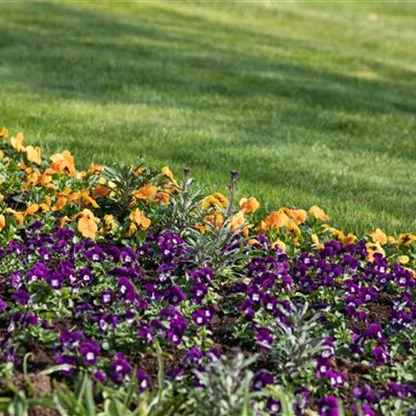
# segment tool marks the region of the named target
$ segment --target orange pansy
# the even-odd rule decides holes
[[[148,200],[152,198],[156,195],[158,191],[157,187],[151,184],[147,184],[142,187],[138,190],[132,191],[132,194],[137,198],[143,200]]]
[[[300,209],[284,208],[284,212],[291,218],[295,221],[297,225],[304,223],[307,219],[307,212],[304,210]]]
[[[27,146],[26,149],[26,154],[29,161],[35,163],[39,165],[41,165],[42,161],[42,152],[40,147]]]
[[[0,214],[0,230],[1,232],[4,228],[6,224],[5,216],[2,214]]]
[[[371,234],[370,232],[370,237],[371,237],[373,242],[378,242],[382,245],[384,245],[388,242],[388,238],[386,234],[379,228],[376,228]]]
[[[0,138],[7,138],[9,134],[9,133],[8,129],[3,127],[0,131]]]
[[[151,220],[144,215],[140,210],[141,209],[136,208],[129,216],[129,219],[135,224],[145,230],[151,225]]]
[[[325,222],[329,220],[329,218],[325,212],[319,207],[315,205],[309,209],[309,213],[317,219],[318,219]]]
[[[23,133],[19,133],[15,136],[17,137],[12,137],[10,141],[12,146],[16,151],[20,152],[24,152],[25,150],[25,146],[23,145],[24,141],[24,138]]]
[[[252,198],[242,198],[240,201],[239,206],[240,204],[240,209],[244,214],[248,214],[253,213],[261,206],[257,200],[257,199],[250,197]]]

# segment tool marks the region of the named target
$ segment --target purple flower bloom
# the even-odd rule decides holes
[[[256,391],[262,390],[266,386],[274,383],[274,376],[269,373],[265,371],[261,371],[257,373],[256,373],[254,377],[253,378],[252,385],[252,389]]]
[[[204,298],[208,291],[208,290],[207,286],[203,283],[201,282],[197,282],[192,285],[190,290],[193,295],[193,301],[196,302],[201,302],[203,298]]]
[[[266,404],[266,408],[271,416],[275,416],[281,413],[282,408],[280,400],[277,400],[272,397],[269,397],[267,400]]]
[[[134,301],[135,297],[135,288],[133,284],[129,279],[124,277],[120,277],[118,280],[118,285],[119,289],[120,297],[130,302]]]
[[[12,296],[12,299],[19,304],[24,306],[27,305],[30,299],[30,294],[24,290],[20,289],[21,290],[17,290]]]
[[[174,305],[181,303],[184,299],[185,301],[186,297],[182,290],[177,286],[172,286],[172,287],[165,291],[164,298],[168,300]]]
[[[129,264],[133,263],[136,259],[137,257],[135,253],[131,248],[127,247],[122,250],[120,256],[121,259],[124,264]]]
[[[110,365],[110,377],[113,383],[120,384],[124,381],[125,377],[131,372],[132,368],[122,353],[116,353],[115,358]]]
[[[143,321],[139,321],[139,327],[138,338],[146,341],[149,345],[153,344],[154,340],[152,327],[145,322]]]
[[[101,351],[101,349],[100,345],[96,342],[92,340],[85,340],[80,346],[80,351],[84,359],[85,364],[90,365],[95,365],[97,361],[99,355]]]
[[[139,392],[142,392],[149,388],[150,383],[150,379],[149,377],[143,370],[139,369],[136,372],[136,376],[138,380],[138,388]]]
[[[22,285],[22,277],[20,272],[16,271],[10,274],[10,284],[13,289],[19,289]]]
[[[320,413],[321,416],[339,416],[338,403],[337,398],[332,395],[331,395],[323,397],[319,403]]]
[[[3,311],[7,310],[8,306],[6,302],[2,299],[0,297],[0,312],[5,312]]]
[[[107,377],[106,376],[102,371],[98,370],[97,370],[93,372],[92,377],[97,381],[101,383],[105,383]]]
[[[100,298],[101,304],[105,306],[110,306],[114,301],[114,293],[110,290],[105,290],[101,293]]]
[[[344,373],[338,372],[331,370],[329,370],[325,375],[325,377],[329,379],[332,388],[342,387],[345,383],[346,376]]]
[[[67,376],[71,376],[72,375],[74,371],[74,367],[76,366],[76,357],[63,354],[56,357],[56,361],[57,365],[62,365],[63,367],[61,371],[62,374]]]

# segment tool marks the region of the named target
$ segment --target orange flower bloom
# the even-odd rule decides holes
[[[97,224],[98,224],[100,220],[94,216],[94,215],[89,209],[84,209],[78,216],[80,217],[78,221],[78,230],[82,235],[82,236],[86,238],[95,239],[98,228]]]
[[[220,229],[223,226],[224,222],[224,218],[222,214],[218,213],[214,213],[214,214],[206,216],[203,219],[205,223],[209,223],[213,225],[216,229]]]
[[[307,219],[307,213],[305,210],[299,209],[284,208],[284,212],[291,218],[295,221],[297,225],[304,223]]]
[[[99,208],[99,206],[97,202],[91,197],[90,196],[88,190],[83,190],[80,192],[80,196],[85,204],[90,205],[95,208]]]
[[[65,173],[71,176],[75,176],[76,172],[75,165],[75,161],[73,155],[67,150],[65,150],[61,153],[57,153],[51,156],[50,160],[52,161],[52,165],[48,168],[47,172],[52,174],[57,173]]]
[[[52,211],[58,211],[64,208],[66,205],[68,201],[68,199],[65,195],[61,193],[62,194],[58,194],[56,203],[51,207]]]
[[[11,144],[14,149],[18,152],[24,152],[25,150],[25,146],[23,145],[24,141],[24,137],[22,133],[18,133],[16,136],[11,138]]]
[[[59,227],[64,228],[67,223],[71,221],[71,219],[67,216],[62,217],[59,221]]]
[[[97,175],[102,173],[103,171],[103,167],[100,165],[93,163],[91,163],[86,173],[90,175]]]
[[[144,215],[137,207],[130,215],[129,218],[133,223],[140,227],[144,230],[148,229],[151,224],[151,220]]]
[[[29,161],[35,163],[39,165],[41,165],[42,161],[42,155],[41,148],[39,147],[27,146],[26,149],[26,154]]]
[[[6,223],[5,216],[1,214],[0,215],[0,231],[2,231],[5,227]]]
[[[318,248],[320,249],[324,248],[324,244],[320,242],[318,237],[316,233],[312,233],[311,236],[312,243]]]
[[[233,216],[230,221],[231,228],[233,232],[240,230],[245,224],[245,219],[244,214],[241,210],[240,212]]]
[[[355,235],[351,233],[347,234],[349,235],[344,236],[341,240],[342,243],[344,247],[355,243],[356,239],[357,239]]]
[[[92,190],[91,195],[93,198],[102,197],[106,197],[110,192],[110,191],[107,187],[103,185],[100,185],[98,186]]]
[[[266,230],[273,228],[279,229],[280,228],[287,225],[289,221],[289,219],[288,215],[280,209],[279,211],[275,211],[270,213],[265,219],[264,221]]]
[[[162,170],[162,174],[168,178],[169,178],[173,185],[175,185],[177,187],[179,186],[178,183],[174,177],[172,171],[168,168],[170,167],[163,167]]]
[[[370,237],[371,237],[373,242],[378,242],[382,245],[385,245],[388,241],[387,235],[379,228],[378,228],[371,233],[370,232]]]
[[[152,198],[156,195],[158,191],[157,187],[151,184],[147,184],[142,187],[138,190],[132,191],[132,194],[137,198],[143,200],[148,200]]]
[[[164,191],[161,191],[157,193],[155,197],[155,201],[161,202],[163,206],[164,205],[166,205],[170,202],[169,201],[170,196],[168,192]]]
[[[242,198],[240,201],[240,210],[245,214],[247,214],[254,213],[260,206],[259,202],[254,198]]]
[[[325,212],[319,207],[315,205],[309,209],[309,213],[315,217],[315,218],[325,222],[329,220],[329,218]]]
[[[19,226],[23,225],[26,217],[35,213],[40,209],[40,205],[38,204],[32,204],[24,211],[16,211],[10,208],[7,208],[6,212],[13,214],[16,219],[16,221]]]
[[[7,138],[9,134],[9,133],[8,129],[3,127],[0,131],[0,138]]]

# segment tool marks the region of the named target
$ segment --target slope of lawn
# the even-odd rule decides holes
[[[148,163],[180,169],[185,165],[192,165],[195,176],[212,190],[221,189],[228,179],[228,172],[234,168],[242,172],[239,193],[256,195],[268,210],[285,203],[304,208],[317,203],[332,215],[333,222],[347,231],[366,231],[377,225],[388,231],[415,231],[416,85],[416,4],[401,2],[325,2],[281,2],[84,2],[20,2],[0,3],[0,123],[14,132],[22,129],[30,143],[40,142],[51,151],[67,147],[74,153],[79,163],[125,161],[134,161],[143,156]]]

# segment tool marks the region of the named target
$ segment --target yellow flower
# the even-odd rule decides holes
[[[286,251],[286,244],[282,241],[278,239],[277,241],[276,239],[276,241],[272,243],[272,248],[278,247],[279,248],[284,252]]]
[[[9,133],[8,129],[3,127],[0,131],[0,138],[7,138],[9,134]]]
[[[242,198],[240,201],[240,210],[245,214],[247,214],[254,213],[260,206],[259,202],[254,198]]]
[[[179,186],[178,183],[174,177],[172,171],[168,168],[170,167],[163,167],[162,170],[162,174],[168,178],[172,183],[174,185],[177,187]]]
[[[152,198],[156,195],[158,191],[157,187],[151,184],[147,184],[142,187],[138,190],[132,191],[132,194],[137,198],[143,200],[148,200]]]
[[[24,152],[25,150],[25,146],[23,145],[24,141],[24,137],[22,133],[18,133],[16,136],[11,138],[11,144],[14,149],[18,152]]]
[[[297,238],[301,233],[301,231],[299,227],[296,222],[297,221],[291,220],[290,219],[286,225],[287,234],[296,236]]]
[[[370,236],[373,242],[379,242],[382,246],[386,244],[388,241],[387,235],[379,228],[376,228],[371,234],[370,232]]]
[[[309,209],[309,213],[315,217],[315,218],[325,222],[329,220],[329,218],[325,212],[319,207],[315,205]]]
[[[409,246],[416,240],[416,236],[412,234],[408,233],[403,233],[405,234],[400,234],[398,240],[398,244],[401,245]]]
[[[4,153],[0,148],[0,159],[3,159],[4,157]]]
[[[0,215],[0,231],[2,231],[5,227],[6,223],[5,216],[1,214]]]
[[[409,263],[410,260],[408,256],[406,255],[400,255],[402,256],[398,256],[398,260],[400,264],[405,264]]]
[[[39,147],[27,146],[26,149],[26,154],[29,161],[35,163],[39,165],[41,165],[42,161],[42,155],[41,148]]]
[[[92,212],[88,209],[84,209],[80,214],[78,214],[79,218],[77,227],[82,236],[86,238],[95,239],[96,234],[98,229],[99,218],[96,218]]]
[[[130,215],[129,218],[133,223],[140,227],[144,230],[148,229],[151,224],[151,220],[144,215],[137,207]]]
[[[203,209],[207,209],[211,208],[218,209],[226,208],[228,204],[228,200],[224,195],[219,192],[215,192],[215,193],[204,198],[202,202],[202,207]]]
[[[320,242],[317,234],[316,233],[312,233],[311,236],[312,243],[318,248],[320,249],[324,248],[324,244]]]

